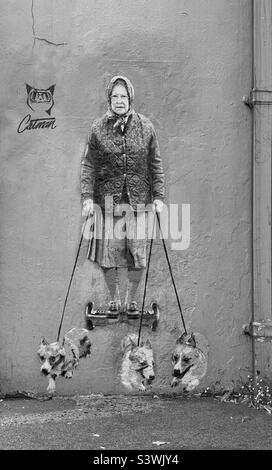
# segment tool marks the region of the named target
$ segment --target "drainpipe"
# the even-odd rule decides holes
[[[252,337],[252,360],[254,395],[256,397],[256,385],[257,363],[261,373],[265,375],[268,369],[267,358],[265,354],[265,345],[268,340],[271,346],[272,332],[271,298],[272,294],[271,285],[271,149],[272,117],[272,7],[271,0],[252,0],[252,88],[249,96],[243,100],[252,110],[252,243],[252,316],[250,325],[244,325],[244,332]]]

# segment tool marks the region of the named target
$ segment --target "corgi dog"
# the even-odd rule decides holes
[[[40,370],[41,373],[49,378],[49,383],[47,390],[50,395],[54,394],[56,387],[55,381],[57,377],[62,376],[66,378],[72,378],[74,370],[78,366],[80,358],[90,356],[91,352],[91,343],[88,330],[83,328],[73,328],[66,333],[61,342],[48,343],[44,337],[42,337],[37,353],[42,363]]]
[[[181,337],[176,342],[176,347],[172,355],[173,374],[173,378],[171,382],[172,387],[176,386],[180,383],[183,385],[186,391],[191,391],[199,385],[201,379],[205,376],[207,369],[207,359],[203,352],[197,347],[195,337],[193,333],[189,334],[183,333]]]
[[[154,366],[154,362],[152,346],[150,341],[148,338],[145,342],[141,342],[139,346],[137,345],[138,341],[138,338],[136,334],[130,334],[123,338],[121,345],[121,349],[123,353],[123,356],[121,368],[121,383],[129,390],[137,389],[145,392],[147,386],[151,385],[151,382],[155,379]]]

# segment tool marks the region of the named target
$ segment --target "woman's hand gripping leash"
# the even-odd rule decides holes
[[[153,209],[156,213],[160,214],[162,212],[164,205],[163,201],[159,200],[160,199],[155,199],[153,202]]]
[[[82,210],[82,216],[88,219],[92,214],[93,216],[93,200],[90,198],[83,201]]]

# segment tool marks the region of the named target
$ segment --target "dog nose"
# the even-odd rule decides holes
[[[150,375],[149,378],[150,381],[153,381],[155,379],[155,375]]]
[[[42,374],[47,375],[50,373],[45,369],[41,369]]]
[[[179,378],[181,374],[180,370],[176,369],[174,369],[173,374],[173,376],[178,378],[178,376]]]

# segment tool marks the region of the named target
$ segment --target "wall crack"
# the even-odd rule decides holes
[[[36,41],[41,41],[46,43],[50,45],[57,46],[64,46],[68,44],[69,43],[64,42],[60,43],[56,43],[45,38],[38,37],[36,34],[35,25],[34,5],[34,4],[34,0],[32,0],[31,3],[31,7],[32,25],[33,43],[33,49]]]

